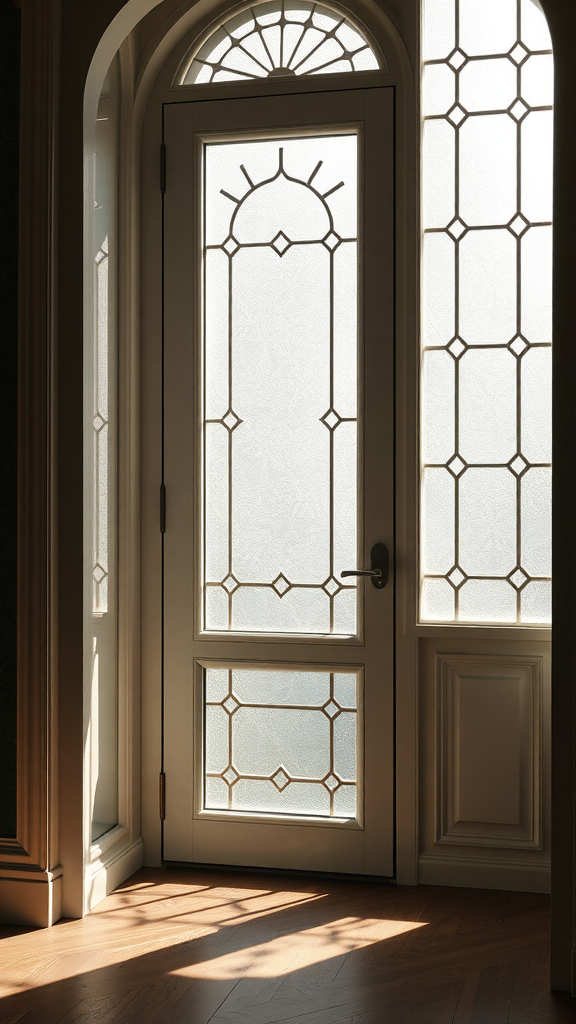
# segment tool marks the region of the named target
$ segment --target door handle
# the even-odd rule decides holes
[[[371,550],[371,569],[365,569],[345,570],[341,572],[341,577],[362,576],[371,578],[372,585],[378,589],[383,589],[387,584],[389,577],[389,555],[387,547],[382,543],[376,543]]]

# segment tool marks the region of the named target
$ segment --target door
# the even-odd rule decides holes
[[[166,506],[164,545],[164,860],[393,875],[393,579],[386,580],[386,550],[393,551],[393,89],[376,88],[219,101],[174,103],[163,107],[166,171],[164,204],[164,475]],[[342,575],[359,570],[373,570],[373,576]]]

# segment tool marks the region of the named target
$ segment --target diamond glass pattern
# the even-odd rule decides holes
[[[341,421],[341,417],[332,409],[331,409],[320,418],[323,423],[331,430],[338,426]]]
[[[546,594],[550,586],[549,501],[550,398],[551,324],[551,106],[552,55],[549,31],[542,10],[527,0],[498,0],[498,18],[475,16],[473,3],[458,0],[444,5],[424,0],[424,69],[434,69],[434,81],[448,82],[448,73],[456,79],[451,108],[438,104],[425,107],[425,139],[439,140],[436,149],[428,143],[423,155],[423,277],[423,488],[421,538],[423,621],[542,623],[550,621]],[[442,352],[451,354],[450,370],[440,361]],[[524,564],[513,566],[521,551]]]
[[[297,5],[288,0],[272,0],[272,2],[258,3],[242,12],[225,19],[202,46],[189,52],[184,59],[178,81],[180,85],[204,84],[226,81],[245,81],[258,78],[377,70],[386,68],[386,63],[358,29],[340,13],[321,4],[300,0]]]
[[[289,239],[285,236],[283,232],[279,232],[276,237],[272,240],[271,245],[279,254],[279,255],[283,255],[286,250],[291,244]]]
[[[341,239],[332,230],[326,237],[323,241],[323,244],[332,252],[340,243]]]
[[[273,581],[272,585],[275,591],[281,596],[290,588],[290,583],[286,580],[284,576],[280,575]]]
[[[514,572],[510,577],[510,581],[515,587],[520,588],[528,582],[528,576],[522,569],[518,568]]]
[[[458,103],[450,110],[447,116],[449,121],[454,125],[457,126],[465,119],[466,115],[466,111]]]
[[[204,430],[203,473],[203,628],[244,633],[356,635],[357,582],[338,580],[342,570],[356,561],[359,506],[357,461],[358,429],[356,418],[358,323],[355,298],[358,275],[358,136],[353,128],[346,133],[204,144],[204,263],[203,386]]]
[[[518,357],[528,348],[528,344],[522,337],[517,337],[510,343],[509,347]]]
[[[335,717],[339,713],[340,709],[336,703],[332,699],[323,709],[327,715],[331,718]]]
[[[239,247],[238,242],[232,237],[228,237],[223,244],[223,247],[230,256],[233,256]]]
[[[454,587],[459,587],[464,581],[466,577],[457,566],[447,577]]]
[[[510,57],[515,64],[520,65],[527,57],[529,52],[525,46],[521,43],[517,43],[510,52]]]
[[[238,416],[232,410],[228,410],[224,417],[222,421],[227,428],[231,431],[235,429],[238,425],[238,424],[242,422]]]
[[[447,229],[450,235],[455,239],[459,239],[466,230],[466,227],[460,219],[456,217],[450,224]]]
[[[457,49],[450,57],[448,60],[449,65],[456,70],[459,70],[464,63],[466,58],[462,51]]]
[[[253,668],[204,668],[204,809],[219,811],[245,811],[252,814],[293,814],[316,817],[353,819],[356,815],[357,797],[357,706],[359,677],[356,670],[340,668],[335,672],[311,668],[300,671],[273,669],[261,665]],[[346,792],[346,800],[335,801],[335,792]],[[216,779],[224,781],[226,787],[212,783]],[[338,809],[343,806],[347,808],[345,815]]]
[[[448,461],[447,466],[451,473],[455,476],[459,476],[465,471],[466,465],[462,459],[456,454],[453,458]]]
[[[280,792],[282,792],[290,782],[289,778],[286,774],[281,768],[273,775],[271,780],[278,790]]]
[[[510,468],[514,474],[518,476],[522,475],[528,468],[528,464],[523,456],[516,456],[510,464]]]
[[[331,595],[336,594],[341,588],[341,584],[332,577],[322,586],[324,590]]]
[[[529,224],[525,217],[521,215],[516,215],[510,223],[509,226],[512,231],[518,236],[521,236],[524,232],[529,226]]]
[[[525,102],[521,99],[517,99],[510,109],[510,114],[516,121],[520,122],[529,112],[529,108]]]
[[[466,350],[466,345],[461,341],[463,340],[457,338],[452,341],[448,346],[448,350],[456,359],[460,357]]]
[[[334,791],[340,784],[338,778],[332,774],[331,774],[324,780],[324,784],[330,791]]]

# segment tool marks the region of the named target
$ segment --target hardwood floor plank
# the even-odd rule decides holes
[[[479,982],[480,978],[480,970],[475,970],[466,975],[463,984],[455,1011],[454,1015],[450,1024],[469,1024],[471,1018]]]
[[[0,936],[0,1024],[565,1024],[576,1019],[574,1000],[548,992],[548,903],[547,896],[421,886],[416,888],[381,884],[279,877],[214,871],[144,869],[108,897],[83,921],[62,922],[48,930],[5,929]]]

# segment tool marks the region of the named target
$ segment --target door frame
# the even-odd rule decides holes
[[[414,519],[406,522],[407,495],[413,494],[417,452],[414,436],[400,426],[415,416],[417,407],[416,371],[418,363],[412,340],[417,336],[418,276],[415,255],[418,251],[417,168],[415,160],[418,114],[414,84],[405,48],[384,13],[367,4],[366,24],[385,53],[389,67],[387,72],[324,76],[311,80],[261,80],[238,89],[238,84],[218,86],[217,96],[226,99],[247,95],[281,95],[286,92],[328,91],[382,85],[396,88],[395,146],[397,266],[402,267],[395,284],[397,355],[396,359],[397,483],[397,564],[402,567],[402,580],[398,580],[396,597],[397,677],[403,679],[396,705],[396,736],[401,735],[403,758],[396,762],[395,800],[396,808],[396,878],[408,885],[417,881],[417,733],[414,716],[417,707],[416,642],[405,633],[407,598],[416,570],[413,539]],[[195,33],[189,30],[179,41],[159,73],[151,93],[142,127],[142,209],[147,210],[141,226],[142,250],[150,255],[142,264],[142,404],[149,412],[142,422],[142,448],[148,455],[142,459],[142,529],[143,533],[142,592],[143,746],[160,752],[161,746],[158,684],[161,668],[161,642],[156,624],[160,621],[160,602],[153,597],[155,586],[159,594],[162,558],[158,544],[157,491],[162,455],[149,420],[159,417],[161,406],[156,386],[162,372],[154,337],[159,328],[159,317],[154,297],[160,269],[155,244],[160,228],[158,216],[158,116],[162,103],[217,98],[213,87],[173,88],[173,77]],[[158,774],[143,761],[143,830],[146,848],[156,864],[161,855],[157,813]]]

